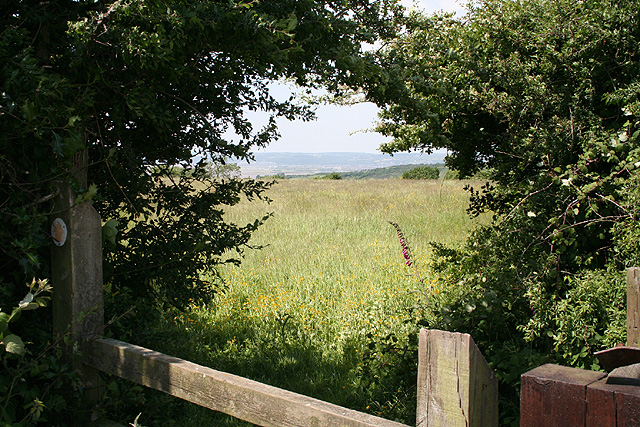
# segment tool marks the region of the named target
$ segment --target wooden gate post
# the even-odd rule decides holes
[[[471,427],[492,427],[498,425],[498,383],[492,371],[470,335],[443,331],[421,329],[419,340],[417,396],[417,427],[458,426]]]
[[[51,233],[53,242],[51,251],[52,259],[51,281],[53,288],[53,326],[55,335],[63,335],[70,333],[72,345],[64,347],[65,355],[69,363],[80,373],[83,386],[90,400],[97,400],[99,396],[99,378],[98,371],[87,367],[73,358],[74,344],[101,333],[104,321],[103,305],[101,220],[96,210],[87,202],[75,205],[76,197],[69,183],[63,182],[58,184],[60,193],[52,215]]]
[[[640,268],[636,267],[627,269],[627,346],[632,347],[640,347],[640,335],[639,331],[640,321]]]

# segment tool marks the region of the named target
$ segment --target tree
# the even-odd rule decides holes
[[[386,72],[382,79],[389,83],[369,87],[368,97],[384,107],[378,131],[395,139],[382,147],[385,151],[449,149],[447,164],[465,177],[481,169],[487,169],[490,179],[480,192],[472,189],[471,212],[477,214],[486,211],[494,212],[499,232],[517,231],[524,239],[517,255],[532,262],[519,263],[514,270],[516,282],[523,282],[533,274],[542,274],[560,286],[563,277],[579,268],[603,266],[609,260],[612,224],[628,215],[619,204],[621,186],[634,170],[639,159],[640,115],[637,44],[640,33],[637,3],[594,0],[579,3],[569,2],[487,0],[472,8],[465,20],[454,20],[447,16],[412,16],[407,25],[407,32],[385,50],[380,60]]]
[[[342,175],[341,174],[336,172],[332,172],[324,176],[323,179],[336,180],[340,180],[342,179]]]
[[[240,179],[242,174],[241,167],[236,164],[238,163],[231,163],[229,164],[221,164],[209,165],[210,172],[213,177],[220,179]]]
[[[212,1],[66,1],[51,3],[5,2],[0,17],[3,28],[0,41],[2,94],[1,159],[3,181],[2,208],[6,226],[2,235],[2,266],[20,283],[25,276],[46,274],[46,257],[39,250],[48,244],[45,216],[55,193],[54,179],[73,179],[74,159],[80,154],[89,155],[88,189],[76,181],[76,190],[92,201],[104,219],[119,221],[118,237],[105,253],[107,278],[116,289],[126,286],[138,296],[166,297],[175,304],[203,288],[199,272],[225,260],[225,252],[245,246],[252,231],[266,218],[244,225],[226,224],[222,206],[236,204],[240,196],[259,197],[268,184],[251,180],[213,180],[206,177],[205,158],[217,164],[231,157],[250,161],[254,147],[262,147],[278,137],[275,118],[312,120],[311,107],[292,100],[278,101],[270,93],[268,82],[288,78],[305,87],[327,86],[336,91],[344,84],[355,84],[361,70],[374,67],[360,46],[393,31],[394,0],[369,2],[297,1],[226,2]],[[263,129],[254,129],[245,112],[262,109],[272,117]]]
[[[440,318],[443,327],[473,331],[474,339],[482,345],[504,383],[514,385],[522,371],[544,360],[558,360],[578,366],[595,363],[590,353],[611,340],[602,338],[609,332],[601,327],[567,344],[567,325],[548,310],[575,297],[579,278],[595,276],[589,272],[616,271],[628,263],[629,236],[612,227],[637,221],[627,199],[630,184],[640,165],[640,51],[640,3],[636,1],[585,0],[580,2],[535,0],[483,0],[471,6],[467,17],[457,21],[446,15],[422,16],[415,14],[408,19],[406,32],[383,51],[379,61],[386,72],[368,85],[368,97],[383,107],[378,131],[394,138],[382,151],[448,149],[447,165],[465,177],[485,168],[490,180],[479,190],[471,189],[470,213],[493,212],[493,225],[476,231],[462,252],[439,247],[440,266],[455,289],[454,302]]]
[[[438,179],[440,173],[438,168],[429,166],[422,166],[420,167],[416,167],[407,171],[402,174],[402,179]]]
[[[5,0],[0,8],[0,224],[0,309],[8,313],[25,294],[21,287],[35,277],[48,278],[49,215],[57,192],[56,180],[71,181],[80,200],[90,200],[105,220],[105,280],[112,295],[127,296],[144,308],[150,304],[184,306],[190,299],[210,294],[216,286],[203,281],[200,274],[223,262],[238,262],[228,253],[246,248],[251,234],[268,216],[245,225],[226,222],[224,210],[242,198],[261,198],[268,182],[236,179],[214,179],[207,170],[207,162],[222,164],[232,157],[251,161],[253,150],[277,139],[276,118],[312,120],[312,108],[293,99],[279,101],[270,94],[269,82],[287,78],[306,88],[325,87],[338,93],[346,85],[354,85],[377,66],[361,46],[392,35],[395,27],[396,0],[361,1],[237,0],[121,1],[65,0],[53,2]],[[42,345],[51,337],[46,321],[50,313],[38,309],[38,316],[11,325],[11,333]],[[3,404],[3,422],[19,421],[32,403],[26,394],[9,396]],[[264,111],[271,117],[266,126],[257,130],[246,116],[248,111]],[[63,407],[64,399],[50,402],[38,394],[48,409]],[[39,379],[46,379],[49,371],[39,369]],[[15,359],[6,359],[6,367],[16,367]],[[10,389],[2,379],[0,389]]]

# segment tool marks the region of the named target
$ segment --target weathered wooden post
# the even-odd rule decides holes
[[[495,376],[470,335],[443,331],[422,329],[420,333],[418,363],[417,402],[417,427],[457,426],[473,427],[490,427],[498,425],[498,385]]]
[[[102,274],[102,251],[101,222],[99,214],[87,201],[76,205],[76,196],[69,182],[58,183],[59,193],[52,216],[51,228],[52,246],[52,276],[51,281],[53,288],[53,326],[55,335],[70,334],[72,345],[64,347],[67,359],[80,374],[88,399],[97,399],[99,392],[99,380],[98,371],[87,367],[73,358],[75,344],[100,333],[104,324]],[[86,151],[79,159],[76,175],[81,184],[86,186]]]
[[[640,268],[636,267],[632,267],[627,270],[627,346],[632,347],[640,347],[640,333],[639,329],[640,323]]]

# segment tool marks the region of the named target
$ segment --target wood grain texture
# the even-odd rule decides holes
[[[615,391],[616,407],[616,421],[618,426],[640,426],[640,388],[637,386],[616,386],[619,388]]]
[[[470,335],[436,330],[423,329],[420,333],[419,345],[417,414],[416,425],[420,427],[457,426],[498,426],[498,394],[497,381],[492,371],[481,354]]]
[[[54,289],[52,303],[54,333],[63,334],[70,330],[76,340],[102,332],[104,320],[103,309],[102,247],[102,229],[100,216],[88,201],[75,205],[76,196],[69,183],[58,183],[60,194],[57,200],[51,219],[60,218],[65,222],[68,232],[66,242],[61,246],[52,245],[51,252],[52,285]]]
[[[102,393],[99,372],[78,362],[74,355],[74,343],[100,333],[104,326],[104,316],[102,264],[102,228],[100,216],[89,202],[75,204],[76,196],[69,183],[61,182],[57,184],[60,192],[51,216],[52,223],[56,218],[63,220],[67,228],[67,238],[62,246],[51,244],[51,283],[53,287],[52,307],[53,317],[53,331],[55,335],[64,335],[70,332],[72,340],[62,345],[65,360],[79,375],[88,401],[93,402],[100,400]]]
[[[329,427],[333,426],[354,427],[374,426],[387,427],[402,427],[406,425],[345,408],[295,393],[202,366],[148,349],[112,339],[95,339],[89,343],[84,362],[92,367],[154,389],[159,390],[207,408],[225,413],[260,426],[289,427]]]
[[[616,427],[616,406],[615,395],[606,384],[606,378],[591,384],[587,387],[587,404],[586,427]]]
[[[640,425],[640,387],[633,385],[622,385],[609,383],[607,378],[591,384],[587,387],[587,427],[632,426],[636,426]]]
[[[522,375],[521,380],[521,416],[520,427],[557,426],[569,427],[574,426],[585,426],[587,410],[587,386],[607,376],[603,373],[550,364],[546,364]]]

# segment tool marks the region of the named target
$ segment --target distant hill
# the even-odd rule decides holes
[[[349,172],[338,172],[343,179],[380,179],[401,178],[403,173],[416,167],[423,166],[428,166],[437,167],[440,171],[440,177],[444,177],[447,169],[444,164],[412,164],[391,166],[382,168],[369,169],[365,170]],[[317,173],[319,174],[303,175],[286,175],[285,178],[320,178],[325,177],[328,173]]]
[[[263,153],[259,152],[255,154],[255,161],[249,164],[240,164],[243,176],[254,177],[258,175],[308,175],[335,172],[341,173],[370,170],[410,164],[425,164],[432,165],[444,162],[445,153],[439,152],[430,155],[419,153],[398,153],[393,156],[379,153],[334,152],[326,153]]]

